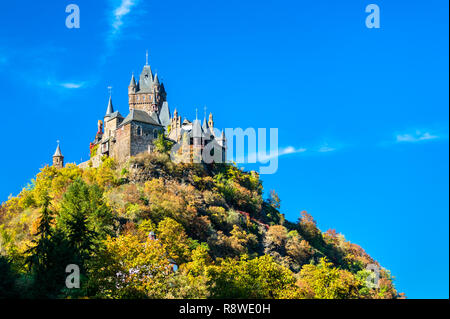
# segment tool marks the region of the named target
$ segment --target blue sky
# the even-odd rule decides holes
[[[280,156],[277,174],[262,176],[266,190],[275,189],[282,199],[282,210],[290,220],[296,220],[303,209],[315,216],[322,231],[333,228],[361,246],[395,275],[397,288],[411,298],[448,298],[449,247],[448,218],[449,201],[448,80],[448,3],[444,1],[300,1],[296,0],[162,1],[125,0],[109,1],[74,0],[70,1],[3,1],[0,13],[0,105],[3,117],[3,154],[0,165],[3,169],[0,196],[2,202],[11,194],[16,195],[45,164],[50,163],[58,138],[67,162],[77,162],[89,156],[89,143],[95,135],[97,120],[102,118],[106,109],[109,85],[113,86],[113,102],[121,114],[127,114],[127,88],[132,72],[140,73],[148,48],[152,68],[165,83],[170,107],[191,118],[206,105],[214,114],[217,127],[279,128],[279,147],[287,154]],[[375,2],[381,9],[381,29],[368,29],[365,25],[365,6]],[[74,2],[81,8],[81,29],[65,28],[65,7]]]

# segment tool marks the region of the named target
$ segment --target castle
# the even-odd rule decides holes
[[[164,84],[160,82],[157,74],[154,75],[148,62],[148,52],[146,62],[137,83],[133,73],[128,89],[129,114],[125,117],[114,109],[111,94],[108,103],[106,112],[102,121],[98,121],[98,129],[93,142],[90,143],[91,159],[78,165],[83,168],[91,166],[98,167],[101,163],[104,156],[112,157],[120,163],[125,161],[131,157],[143,153],[149,153],[154,151],[154,141],[162,133],[164,138],[173,142],[177,145],[183,142],[195,153],[200,154],[205,150],[212,153],[216,152],[215,162],[226,162],[226,140],[224,132],[220,133],[215,129],[212,112],[206,119],[206,113],[202,124],[197,118],[192,122],[186,119],[182,121],[176,109],[171,117]],[[53,166],[59,168],[64,167],[64,159],[58,142],[57,149],[53,157]]]

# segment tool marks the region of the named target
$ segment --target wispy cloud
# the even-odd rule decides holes
[[[81,88],[85,86],[86,82],[79,82],[77,83],[73,82],[63,82],[65,83],[60,83],[59,85],[64,88],[69,89],[77,89]]]
[[[278,152],[271,152],[267,154],[265,152],[261,152],[257,154],[258,156],[258,160],[262,162],[265,162],[276,157],[281,157],[281,156],[293,154],[306,152],[308,150],[305,148],[296,148],[292,146],[288,146],[288,147],[278,149]]]
[[[107,40],[110,46],[113,41],[117,38],[121,31],[125,26],[126,16],[130,14],[133,8],[139,4],[140,0],[113,0],[112,2],[113,8],[112,13],[110,13],[111,24],[109,34]]]
[[[38,81],[34,83],[43,88],[61,92],[69,90],[73,90],[85,88],[90,85],[88,81],[59,81],[52,78],[48,78],[47,80],[39,81]]]
[[[321,146],[318,150],[319,153],[324,153],[336,151],[337,149],[333,147],[327,146],[329,145],[323,145],[325,146]]]
[[[131,12],[132,7],[138,4],[140,0],[121,0],[120,6],[115,9],[113,13],[113,18],[112,27],[114,31],[112,32],[118,32],[123,25],[124,24],[123,19],[123,18]]]
[[[440,136],[431,133],[427,131],[423,131],[417,130],[414,133],[398,134],[395,137],[397,143],[402,143],[407,142],[412,143],[424,141],[432,140],[440,138]]]
[[[113,54],[116,44],[120,37],[123,33],[123,29],[129,24],[134,22],[130,17],[133,9],[140,3],[140,0],[109,0],[110,5],[107,12],[108,19],[110,22],[106,35],[105,40],[105,44],[107,48],[104,51],[103,55],[100,56],[100,65],[102,65],[106,62],[107,58]]]

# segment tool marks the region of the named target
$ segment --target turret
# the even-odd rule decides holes
[[[153,84],[155,89],[159,92],[160,88],[160,83],[158,78],[158,74],[156,74],[154,78]]]
[[[132,73],[132,77],[130,83],[128,87],[128,92],[129,94],[133,94],[136,93],[136,89],[137,87],[134,75],[134,73]]]
[[[158,106],[157,93],[156,88],[153,89],[152,102],[152,111],[154,112],[158,112]]]
[[[208,125],[212,133],[213,131],[214,133],[214,124],[213,117],[212,113],[210,113],[209,118]]]
[[[111,94],[108,102],[108,104],[107,109],[105,115],[105,120],[108,116],[109,118],[113,112],[114,114],[114,109],[113,107]]]
[[[64,166],[64,155],[63,157],[60,147],[59,142],[58,140],[58,144],[55,152],[53,156],[53,167],[58,168],[63,168]]]
[[[202,128],[204,132],[207,132],[209,127],[208,128],[208,123],[206,117],[206,113],[203,121]]]

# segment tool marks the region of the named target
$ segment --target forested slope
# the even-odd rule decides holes
[[[229,164],[204,165],[200,164],[174,164],[162,150],[153,154],[140,155],[119,166],[111,159],[105,158],[101,167],[82,169],[71,163],[61,170],[46,166],[17,197],[12,197],[0,207],[0,297],[27,298],[393,298],[403,297],[395,290],[389,271],[382,268],[377,286],[367,279],[370,272],[365,270],[368,264],[380,265],[359,246],[351,243],[333,230],[322,232],[308,213],[299,211],[298,221],[287,221],[280,212],[280,201],[274,191],[268,199],[262,199],[263,189],[258,173],[245,172]],[[69,263],[79,265],[81,272],[81,289],[66,289],[66,267]]]

